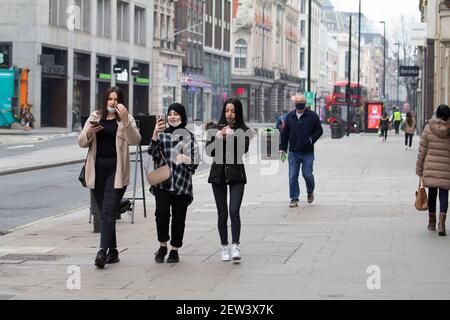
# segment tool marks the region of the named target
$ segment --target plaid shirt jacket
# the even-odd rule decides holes
[[[156,169],[167,164],[169,165],[172,174],[170,179],[156,186],[150,188],[150,192],[154,193],[152,189],[156,188],[168,191],[177,195],[187,195],[191,197],[191,203],[193,199],[193,195],[192,176],[197,168],[200,161],[200,157],[199,148],[194,135],[186,129],[185,129],[182,135],[176,134],[181,131],[179,130],[173,134],[167,133],[159,133],[157,142],[151,140],[148,151],[149,155],[152,156],[154,163],[154,168]],[[176,157],[181,154],[183,154],[191,158],[191,164],[187,165],[182,163],[178,164],[176,162]],[[165,159],[163,159],[162,154],[163,154]]]

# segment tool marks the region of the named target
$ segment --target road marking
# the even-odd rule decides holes
[[[28,148],[34,148],[34,145],[21,145],[23,146],[18,146],[8,147],[7,149],[11,150],[13,149]]]

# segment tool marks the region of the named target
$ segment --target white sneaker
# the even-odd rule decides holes
[[[231,260],[230,251],[228,247],[229,246],[223,246],[221,252],[221,261],[229,261]]]
[[[408,146],[405,146],[405,150],[408,150]]]
[[[232,258],[233,262],[238,263],[241,259],[240,249],[238,245],[237,244],[233,244],[231,248],[231,260]]]

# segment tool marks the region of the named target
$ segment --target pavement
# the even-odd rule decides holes
[[[316,144],[315,176],[316,180],[315,203],[307,205],[304,182],[301,178],[301,202],[298,208],[288,208],[288,164],[277,161],[260,161],[255,157],[250,157],[247,172],[248,179],[241,211],[242,227],[241,237],[242,263],[236,264],[220,261],[216,211],[210,185],[206,183],[208,170],[198,172],[194,179],[195,200],[188,211],[184,241],[179,264],[155,264],[154,253],[158,247],[154,217],[154,198],[147,192],[147,218],[143,217],[142,203],[137,202],[134,225],[126,215],[117,222],[117,234],[121,261],[102,270],[94,268],[94,259],[99,245],[99,234],[92,233],[92,226],[88,224],[89,210],[83,209],[27,225],[0,237],[0,299],[136,299],[223,300],[260,299],[283,300],[314,299],[450,299],[450,238],[427,231],[427,214],[414,209],[414,195],[418,182],[414,172],[419,138],[415,137],[413,150],[403,150],[403,136],[394,136],[391,132],[387,143],[382,143],[375,134],[352,135],[338,140],[326,138]]]

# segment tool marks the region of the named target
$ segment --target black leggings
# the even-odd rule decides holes
[[[182,248],[185,228],[185,223],[188,205],[191,203],[191,197],[187,195],[177,195],[161,189],[154,188],[153,193],[155,196],[156,205],[155,218],[157,228],[158,242],[166,242],[171,239],[170,243],[172,247],[178,248]],[[172,238],[170,238],[169,233],[170,218],[172,215],[171,234]]]
[[[429,213],[436,213],[436,206],[438,190],[437,188],[429,188],[428,201]],[[448,210],[448,197],[449,191],[444,189],[439,188],[439,195],[440,209],[440,213],[444,213],[446,214]]]
[[[412,146],[413,134],[411,134],[405,133],[405,146],[408,146],[408,139],[409,141],[409,147],[411,147]]]
[[[386,129],[382,129],[381,132],[382,138],[384,135],[384,140],[388,139],[387,138],[387,136],[388,130]]]
[[[116,231],[116,216],[120,202],[125,192],[126,187],[119,189],[115,189],[114,186],[117,158],[97,158],[95,166],[95,187],[94,192],[96,201],[101,214],[101,235],[100,248],[106,250],[110,248],[117,248]]]
[[[235,244],[239,244],[241,227],[240,213],[240,209],[242,202],[244,193],[245,185],[244,183],[235,183],[230,185],[229,184],[230,194],[229,214],[231,221],[232,243]],[[228,215],[227,192],[228,186],[225,184],[212,184],[213,191],[218,213],[218,228],[222,246],[223,245],[228,245],[228,238],[227,223]]]

